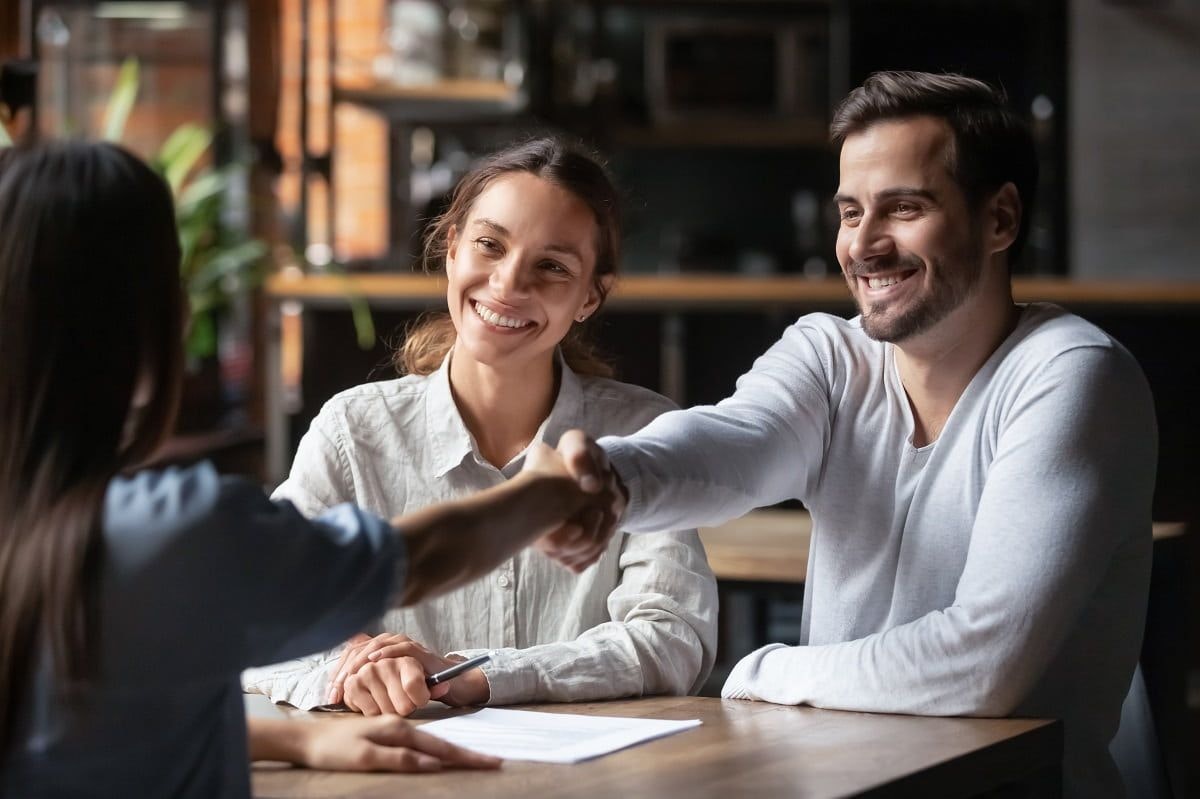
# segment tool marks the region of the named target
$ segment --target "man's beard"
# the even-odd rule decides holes
[[[948,316],[970,297],[981,282],[984,260],[981,253],[970,252],[965,249],[948,259],[934,259],[931,264],[932,270],[926,273],[937,276],[928,294],[915,300],[910,307],[898,316],[888,317],[887,310],[894,302],[886,301],[868,304],[858,300],[863,330],[873,339],[886,342],[899,343],[928,331]],[[920,270],[924,263],[915,256],[900,256],[886,266],[889,272],[894,268]],[[879,263],[870,264],[852,263],[848,272],[856,280],[859,273],[883,271]],[[908,279],[919,278],[915,274]]]

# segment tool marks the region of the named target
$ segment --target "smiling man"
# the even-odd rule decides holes
[[[1014,305],[1009,272],[1026,236],[1037,171],[1032,136],[995,89],[962,76],[880,72],[851,93],[836,110],[831,134],[841,146],[837,256],[861,315],[849,320],[823,314],[802,316],[738,383],[735,395],[718,404],[664,415],[634,436],[590,441],[578,430],[565,435],[558,448],[576,474],[618,481],[629,499],[623,529],[634,531],[710,525],[786,499],[800,499],[812,512],[813,528],[800,645],[771,644],[743,658],[727,680],[725,697],[865,711],[944,715],[1057,717],[1065,722],[1065,794],[1074,797],[1120,796],[1121,784],[1108,750],[1138,656],[1148,583],[1156,441],[1152,399],[1133,357],[1101,330],[1053,305]]]

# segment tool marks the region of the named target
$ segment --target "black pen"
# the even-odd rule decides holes
[[[464,673],[489,661],[491,656],[490,653],[477,656],[464,661],[435,674],[426,677],[425,681],[427,686],[431,687],[456,677]]]

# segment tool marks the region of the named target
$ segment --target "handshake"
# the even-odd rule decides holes
[[[391,522],[404,538],[409,568],[398,603],[406,606],[478,579],[529,544],[575,573],[580,573],[602,557],[623,514],[628,496],[600,446],[582,431],[570,430],[561,437],[556,450],[536,441],[528,450],[521,474],[502,484],[463,499],[441,503],[395,519]]]
[[[534,543],[535,548],[578,574],[597,561],[605,550],[622,517],[627,501],[626,489],[610,465],[604,452],[589,435],[578,429],[563,433],[555,450],[539,442],[530,447],[521,474],[541,475],[557,480],[570,508],[579,508]],[[565,477],[570,483],[561,484]]]

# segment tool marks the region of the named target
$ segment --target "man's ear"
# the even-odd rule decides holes
[[[985,235],[986,253],[991,254],[1000,253],[1010,248],[1016,239],[1021,226],[1023,207],[1015,184],[1008,182],[995,192],[987,204],[985,222]]]

